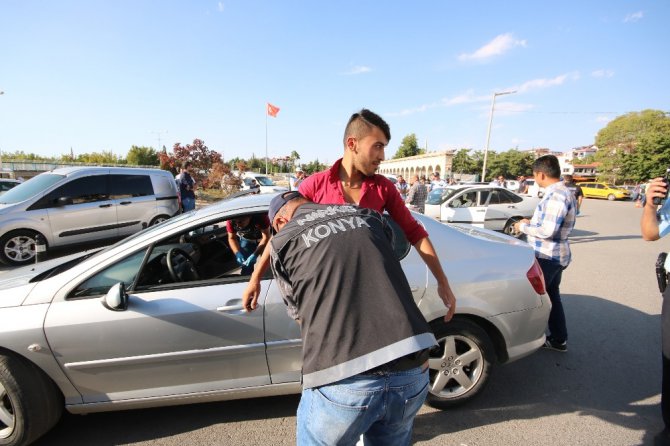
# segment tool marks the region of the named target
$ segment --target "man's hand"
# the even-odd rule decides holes
[[[520,231],[520,226],[522,223],[529,224],[531,220],[527,219],[522,219],[514,223],[514,231],[518,233],[522,231]]]
[[[251,312],[257,308],[257,303],[261,290],[261,286],[260,281],[251,278],[246,288],[243,293],[242,300],[242,305],[246,312]]]
[[[254,265],[255,262],[257,258],[256,254],[254,254],[252,253],[243,263],[244,266],[247,267]]]
[[[667,191],[664,180],[661,176],[652,180],[648,185],[645,192],[646,198],[646,206],[654,207],[653,208],[655,212],[657,205],[653,204],[653,199],[657,197],[663,199],[666,197]]]
[[[447,281],[445,284],[439,284],[437,289],[439,297],[441,298],[446,307],[447,307],[448,311],[444,318],[445,322],[447,322],[451,320],[455,312],[456,306],[456,299]]]
[[[238,251],[235,255],[238,265],[243,266],[244,266],[245,260],[243,253]]]

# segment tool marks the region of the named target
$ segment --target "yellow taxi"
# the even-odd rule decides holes
[[[585,198],[605,198],[611,201],[619,199],[622,200],[626,200],[630,199],[630,191],[616,187],[606,183],[596,182],[583,182],[576,184],[581,187],[581,188]]]

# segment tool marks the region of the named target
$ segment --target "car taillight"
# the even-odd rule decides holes
[[[527,274],[527,277],[533,288],[538,294],[545,294],[545,285],[543,273],[536,259]]]

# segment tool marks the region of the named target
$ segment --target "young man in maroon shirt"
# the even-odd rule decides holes
[[[391,138],[389,125],[380,117],[366,108],[352,115],[345,129],[344,140],[344,155],[328,170],[312,175],[300,184],[299,190],[302,195],[315,203],[326,204],[355,204],[382,212],[387,211],[393,219],[400,225],[408,240],[415,247],[437,281],[439,295],[449,310],[444,320],[449,321],[455,312],[456,300],[438,257],[425,229],[415,220],[405,205],[393,183],[382,175],[375,173],[385,156],[385,149]],[[243,305],[247,311],[255,310],[261,289],[260,281],[270,264],[269,250],[265,250],[262,257],[256,264],[248,285],[243,294]]]

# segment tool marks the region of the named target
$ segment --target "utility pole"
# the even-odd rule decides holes
[[[485,180],[487,161],[487,157],[489,146],[491,131],[496,97],[498,96],[516,93],[516,91],[505,91],[503,92],[497,92],[493,93],[492,104],[490,114],[490,116],[487,133],[486,144],[484,154],[484,156],[481,181],[484,182]]]
[[[166,130],[164,131],[151,131],[151,133],[153,133],[157,135],[158,145],[156,152],[160,152],[161,148],[161,134],[166,134],[169,132]]]

